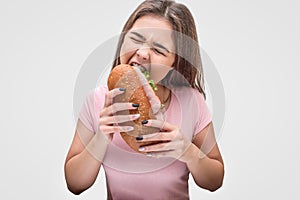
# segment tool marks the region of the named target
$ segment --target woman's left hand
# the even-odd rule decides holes
[[[161,129],[161,132],[145,135],[143,135],[143,138],[139,138],[141,142],[156,141],[161,142],[153,145],[141,146],[139,151],[147,153],[148,156],[159,158],[162,157],[170,157],[178,159],[186,163],[188,159],[188,155],[185,153],[192,143],[183,135],[178,127],[169,123],[165,121],[159,120],[148,120],[148,123],[144,124],[144,126],[156,127]]]

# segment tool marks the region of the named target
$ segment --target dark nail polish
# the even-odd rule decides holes
[[[120,91],[125,91],[127,89],[125,88],[119,88]]]
[[[135,138],[137,139],[135,140],[139,141],[143,140],[143,137],[141,136],[139,136]]]
[[[143,125],[148,123],[148,120],[145,120],[140,123],[143,124]]]
[[[139,107],[139,104],[137,104],[133,103],[132,106],[133,107]]]

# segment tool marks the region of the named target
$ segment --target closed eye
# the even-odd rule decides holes
[[[164,56],[166,55],[160,50],[156,48],[153,48],[153,51],[158,54],[160,54]]]
[[[153,45],[157,51],[164,55],[166,54],[163,52],[170,53],[170,52],[166,47],[159,43],[154,42]]]
[[[137,38],[133,37],[129,37],[130,39],[136,43],[143,43],[143,41]]]
[[[146,39],[144,36],[136,32],[131,32],[129,38],[133,41],[139,43],[141,43],[145,41]]]

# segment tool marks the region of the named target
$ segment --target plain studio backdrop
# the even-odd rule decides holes
[[[0,112],[1,126],[0,155],[1,199],[106,199],[105,175],[102,170],[94,186],[80,196],[75,196],[68,191],[65,183],[63,170],[64,160],[75,130],[75,121],[73,115],[73,98],[76,79],[85,60],[99,45],[118,34],[129,15],[141,1],[134,0],[122,1],[113,0],[107,1],[25,1],[0,1],[0,85],[1,97]],[[225,163],[226,174],[222,188],[213,193],[197,188],[190,178],[190,194],[192,199],[299,199],[299,145],[299,84],[299,48],[300,44],[299,11],[299,2],[295,0],[278,0],[202,1],[182,0],[191,10],[196,20],[201,46],[213,61],[222,79],[226,97],[226,116],[221,136],[218,141]]]

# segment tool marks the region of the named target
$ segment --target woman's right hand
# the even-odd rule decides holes
[[[115,89],[108,91],[105,96],[105,102],[104,107],[100,113],[100,116],[98,124],[98,130],[102,133],[111,141],[115,132],[128,132],[134,129],[132,126],[123,126],[117,125],[120,123],[131,121],[138,119],[140,116],[139,114],[123,115],[113,115],[117,112],[127,110],[132,110],[137,109],[139,105],[138,104],[128,103],[113,103],[113,98],[117,96],[126,92],[124,88],[115,88]]]

